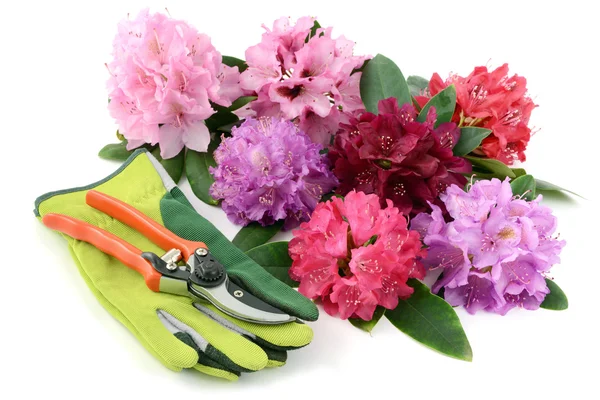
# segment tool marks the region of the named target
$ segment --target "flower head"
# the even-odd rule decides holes
[[[485,66],[477,67],[466,77],[452,75],[444,81],[436,72],[432,77],[429,86],[429,90],[431,97],[452,83],[455,87],[457,92],[457,106],[452,120],[462,126],[472,126],[488,128],[492,130],[492,134],[482,141],[481,151],[487,156],[511,164],[516,160],[525,161],[525,150],[531,135],[531,130],[528,126],[529,119],[532,111],[536,106],[526,92],[526,79],[517,75],[508,76],[508,65],[505,64],[490,72]]]
[[[319,152],[322,148],[313,142],[291,122],[267,117],[258,119],[249,118],[238,128],[233,128],[231,137],[225,138],[213,154],[218,167],[209,169],[215,180],[209,191],[214,198],[223,200],[222,206],[231,221],[245,225],[252,221],[257,221],[264,225],[271,224],[275,221],[285,219],[287,228],[293,227],[301,221],[306,220],[317,204],[323,194],[330,192],[338,182],[328,168],[327,160]]]
[[[121,21],[113,45],[114,59],[107,66],[111,75],[107,84],[110,98],[109,111],[119,124],[119,131],[128,141],[128,149],[133,149],[147,143],[160,145],[161,157],[170,158],[178,154],[184,146],[197,151],[206,151],[211,137],[203,121],[214,113],[210,101],[226,106],[242,94],[239,84],[239,73],[237,67],[231,68],[223,64],[221,55],[212,45],[209,37],[200,33],[183,21],[173,19],[158,13],[152,15],[145,9],[133,20]]]
[[[476,182],[467,193],[452,185],[441,197],[452,219],[449,223],[444,221],[439,208],[433,204],[433,214],[420,214],[413,221],[411,227],[421,232],[425,244],[429,247],[427,256],[422,262],[431,269],[442,269],[442,275],[432,288],[437,293],[443,286],[446,300],[453,306],[463,305],[471,314],[482,309],[503,314],[517,306],[529,309],[537,309],[549,291],[544,279],[551,266],[560,261],[558,256],[565,243],[553,236],[556,226],[556,219],[549,208],[540,205],[541,196],[530,202],[514,197],[509,182],[494,179]]]
[[[418,122],[416,109],[408,103],[399,108],[396,98],[390,98],[379,102],[379,115],[365,112],[351,116],[349,124],[341,124],[342,129],[337,134],[329,154],[334,167],[334,171],[340,182],[338,193],[345,194],[354,189],[379,195],[382,207],[389,198],[404,214],[413,216],[420,212],[429,210],[429,203],[439,202],[436,197],[452,184],[464,185],[467,181],[462,174],[470,171],[470,165],[463,159],[453,155],[452,150],[460,136],[460,131],[454,123],[445,123],[433,128],[436,119],[435,108],[431,108],[425,122]]]
[[[288,18],[281,18],[275,22],[272,30],[265,27],[265,32],[260,43],[246,50],[247,70],[242,73],[240,79],[242,88],[257,93],[258,99],[250,105],[258,116],[276,116],[295,121],[317,143],[328,144],[331,136],[337,129],[340,116],[339,110],[352,111],[362,107],[359,90],[360,72],[352,73],[361,66],[367,57],[352,56],[354,43],[341,36],[333,40],[331,34],[332,28],[319,28],[312,32],[315,18],[303,17],[298,20],[295,25],[291,25]]]
[[[352,191],[343,199],[336,197],[329,201],[318,204],[309,221],[301,224],[299,228],[293,231],[294,238],[290,241],[289,252],[293,262],[289,272],[292,278],[300,282],[299,291],[310,298],[317,298],[322,301],[326,312],[332,315],[339,313],[341,318],[358,317],[370,321],[377,304],[392,310],[397,306],[399,298],[407,299],[414,290],[406,283],[409,278],[423,278],[425,272],[423,266],[416,259],[424,256],[418,232],[408,230],[405,216],[388,201],[386,209],[380,206],[380,200],[376,195]]]

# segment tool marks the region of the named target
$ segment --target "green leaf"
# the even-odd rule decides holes
[[[188,149],[185,158],[185,171],[193,193],[201,200],[207,204],[212,205],[218,205],[219,201],[211,197],[209,193],[209,189],[214,180],[209,171],[209,167],[215,167],[216,163],[213,157],[213,153],[220,143],[220,138],[214,138],[209,145],[207,152],[199,152]]]
[[[572,191],[546,181],[540,179],[536,179],[536,187],[538,191],[564,191],[572,194],[581,198],[585,198],[584,197]]]
[[[288,253],[288,242],[282,241],[264,244],[253,248],[247,251],[246,254],[276,278],[292,287],[296,287],[300,284],[289,277],[288,271],[292,263],[292,261]]]
[[[209,117],[209,118],[205,120],[205,124],[210,132],[216,132],[220,130],[220,128],[239,121],[239,118],[227,108],[213,103],[211,103],[212,108],[217,111]]]
[[[429,85],[429,80],[419,76],[410,75],[406,81],[408,85],[410,92],[412,96],[421,96],[428,87]]]
[[[351,75],[357,72],[363,72],[365,68],[371,59],[368,59],[363,62],[363,64],[358,68],[356,68],[351,71]]]
[[[230,107],[227,108],[231,111],[233,111],[239,109],[245,106],[252,101],[256,100],[258,96],[242,96],[235,100]]]
[[[348,321],[354,326],[366,332],[370,333],[375,326],[384,314],[386,310],[383,306],[377,306],[374,312],[373,317],[370,321],[366,321],[360,318],[349,318]]]
[[[550,291],[546,296],[540,307],[545,309],[554,310],[564,310],[568,308],[568,300],[565,294],[559,286],[550,279],[546,279],[546,283]]]
[[[468,361],[472,361],[472,350],[458,317],[452,307],[441,298],[431,293],[428,287],[416,279],[409,279],[408,284],[414,288],[414,293],[406,300],[400,300],[398,306],[393,310],[387,310],[385,314],[389,321],[401,331],[427,346],[451,357]]]
[[[461,133],[460,138],[458,142],[453,149],[453,154],[456,156],[464,156],[468,154],[475,149],[480,146],[482,140],[486,138],[492,131],[488,129],[476,127],[460,127]]]
[[[316,19],[310,32],[307,36],[305,40],[305,44],[306,43],[312,38],[315,36],[318,29],[322,27],[321,26],[318,22]]]
[[[185,155],[185,151],[183,148],[175,157],[168,159],[163,159],[160,155],[160,149],[158,146],[152,150],[151,153],[160,163],[165,169],[174,182],[177,184],[181,178],[183,174]]]
[[[466,159],[470,161],[473,166],[474,171],[478,177],[483,178],[490,178],[495,177],[500,179],[504,179],[506,177],[512,178],[516,178],[515,173],[506,165],[498,160],[471,156],[465,156]]]
[[[362,247],[366,247],[370,245],[375,243],[378,237],[378,235],[372,235],[362,246]]]
[[[534,177],[531,175],[526,174],[518,177],[510,182],[511,187],[514,195],[521,196],[525,199],[529,201],[533,200],[536,196],[536,183]]]
[[[454,85],[450,85],[431,98],[425,105],[419,113],[417,120],[423,123],[426,119],[428,111],[431,107],[435,107],[437,118],[435,125],[435,127],[439,126],[441,123],[450,122],[454,113],[456,104],[456,91]]]
[[[247,251],[260,245],[264,244],[273,237],[276,233],[280,231],[283,225],[283,221],[276,221],[275,223],[269,226],[263,226],[256,222],[253,222],[244,227],[237,233],[232,242],[236,246],[243,251]]]
[[[396,97],[400,106],[406,103],[411,103],[411,97],[409,89],[403,74],[395,63],[379,53],[366,65],[362,74],[360,82],[360,93],[366,109],[371,112],[376,114],[378,111],[378,101],[392,97]]]
[[[527,174],[526,170],[522,168],[511,168],[513,172],[516,176],[517,177],[519,177]]]
[[[227,56],[222,56],[222,63],[230,67],[234,67],[237,66],[239,70],[240,73],[247,69],[247,65],[245,61],[235,57]]]
[[[98,156],[104,159],[120,161],[124,161],[132,154],[134,150],[126,150],[127,142],[126,140],[122,141],[122,142],[114,144],[109,144],[105,146],[99,151]]]
[[[319,202],[322,203],[326,202],[330,200],[335,197],[337,197],[342,199],[345,198],[341,195],[337,194],[334,192],[330,192],[328,193],[323,195],[320,200]]]

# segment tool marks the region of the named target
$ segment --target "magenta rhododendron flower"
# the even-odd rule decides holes
[[[518,75],[508,76],[508,65],[505,64],[490,72],[485,66],[477,67],[466,78],[454,74],[444,81],[437,73],[432,76],[429,87],[431,97],[452,83],[455,87],[457,94],[457,106],[452,120],[462,126],[474,126],[487,128],[492,130],[492,134],[482,141],[481,151],[488,157],[497,159],[510,165],[516,160],[525,161],[525,150],[531,135],[531,130],[528,126],[531,113],[536,106],[527,94],[526,79]]]
[[[291,278],[300,282],[299,292],[310,298],[321,300],[327,313],[334,315],[338,313],[343,320],[355,316],[370,321],[377,304],[391,310],[397,306],[399,298],[406,300],[414,291],[406,282],[410,278],[424,278],[425,270],[417,259],[425,256],[418,233],[407,229],[407,221],[403,214],[388,199],[386,208],[381,207],[380,200],[376,195],[352,191],[343,199],[336,197],[329,201],[318,204],[309,221],[301,224],[299,228],[293,231],[294,238],[289,242],[289,253],[293,261],[289,273]]]
[[[429,111],[425,122],[418,122],[416,109],[410,103],[399,107],[395,97],[379,101],[379,115],[365,112],[351,116],[349,124],[341,124],[341,129],[335,136],[334,144],[328,154],[334,166],[334,172],[341,183],[336,192],[344,194],[355,189],[369,193],[377,193],[383,207],[387,198],[406,215],[415,216],[418,212],[429,211],[429,203],[441,204],[437,196],[452,184],[464,185],[468,180],[461,174],[470,172],[470,165],[462,158],[454,156],[452,151],[460,136],[460,131],[454,123],[444,123],[435,128],[436,115],[433,106]]]
[[[556,228],[556,219],[548,208],[540,204],[541,196],[530,202],[514,197],[509,182],[494,179],[476,182],[467,193],[453,184],[441,197],[452,219],[449,223],[445,221],[439,208],[434,205],[432,214],[420,214],[411,222],[411,227],[422,233],[425,245],[429,246],[427,257],[423,261],[426,266],[432,269],[442,268],[442,275],[432,288],[435,293],[443,287],[445,299],[453,306],[463,305],[471,314],[482,309],[504,314],[516,306],[532,310],[538,308],[549,292],[544,278],[552,266],[559,262],[559,254],[565,242],[553,236]]]
[[[232,136],[224,139],[214,153],[217,168],[209,168],[215,180],[209,192],[215,199],[222,199],[222,207],[232,222],[244,225],[255,220],[263,225],[269,225],[278,220],[285,220],[285,228],[290,228],[307,219],[316,206],[322,195],[330,192],[337,184],[337,180],[330,171],[326,157],[320,154],[321,146],[311,142],[305,133],[301,131],[291,122],[272,117],[264,117],[259,119],[249,118],[239,127],[232,129]]]
[[[159,13],[151,14],[145,9],[133,20],[126,19],[120,23],[113,45],[114,60],[107,65],[111,75],[107,85],[110,99],[109,110],[119,125],[119,131],[128,141],[127,149],[132,149],[147,143],[160,145],[161,157],[170,158],[178,154],[184,146],[197,151],[206,151],[210,140],[210,135],[204,121],[215,112],[211,106],[211,101],[223,106],[229,106],[233,100],[242,95],[237,67],[231,68],[222,64],[221,54],[214,49],[208,36],[200,33],[183,21],[173,19]]]
[[[314,18],[302,17],[292,27],[288,18],[281,18],[275,22],[272,30],[266,28],[260,43],[247,49],[246,56],[248,67],[241,75],[241,85],[243,89],[257,93],[258,99],[249,105],[258,116],[276,116],[295,121],[316,143],[329,144],[331,135],[335,133],[339,124],[340,110],[350,112],[362,107],[359,90],[360,72],[352,73],[355,69],[360,67],[368,57],[352,56],[354,43],[341,36],[333,40],[331,33],[333,28],[318,28],[313,36],[310,30],[316,22]]]

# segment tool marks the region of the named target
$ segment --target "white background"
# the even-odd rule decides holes
[[[598,43],[600,36],[594,2],[457,1],[425,2],[274,1],[85,1],[69,4],[53,1],[34,3],[14,0],[2,6],[0,63],[2,134],[2,195],[3,259],[0,294],[0,399],[42,396],[73,398],[164,398],[170,396],[193,399],[241,398],[437,398],[598,398],[598,248],[598,120],[599,96]],[[269,25],[280,16],[316,15],[321,24],[357,42],[356,54],[382,53],[396,61],[406,75],[417,74],[428,77],[436,70],[446,77],[450,70],[466,76],[475,65],[509,63],[511,71],[527,77],[530,92],[538,105],[531,123],[541,131],[532,138],[525,167],[536,176],[566,187],[588,198],[545,199],[559,218],[559,231],[568,244],[562,255],[563,262],[552,273],[570,298],[570,309],[563,312],[514,310],[504,317],[483,313],[473,316],[457,309],[475,354],[472,364],[447,358],[417,343],[383,320],[370,336],[345,322],[325,315],[312,325],[316,336],[310,347],[291,353],[286,367],[244,375],[237,383],[227,383],[190,371],[175,373],[166,369],[140,346],[134,337],[102,308],[81,280],[61,238],[41,226],[32,215],[34,198],[45,192],[90,183],[111,173],[118,165],[95,156],[104,144],[114,141],[116,128],[107,111],[106,70],[117,22],[147,6],[158,12],[167,7],[173,17],[184,19],[210,36],[222,54],[243,57],[245,48],[260,41],[261,23]],[[238,229],[227,221],[221,210],[201,205],[204,214],[232,239]]]

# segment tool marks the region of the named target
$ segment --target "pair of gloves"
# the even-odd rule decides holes
[[[276,325],[264,325],[242,321],[221,312],[210,304],[187,297],[150,291],[140,274],[88,243],[63,235],[67,241],[71,255],[87,285],[103,306],[135,335],[142,345],[169,369],[178,371],[189,367],[206,374],[235,381],[241,373],[258,371],[264,368],[285,365],[287,351],[306,346],[312,340],[313,332],[309,326],[301,322],[292,322]],[[204,242],[213,254],[224,266],[231,280],[257,297],[279,309],[302,320],[313,321],[318,318],[318,311],[312,302],[272,276],[224,237],[215,227],[196,212],[157,160],[148,152],[140,150],[133,154],[121,168],[106,179],[89,186],[49,193],[36,199],[35,214],[40,219],[47,213],[63,214],[82,220],[114,234],[142,250],[162,254],[162,250],[139,232],[86,204],[85,197],[87,190],[94,189],[114,197],[131,205],[184,239]]]

